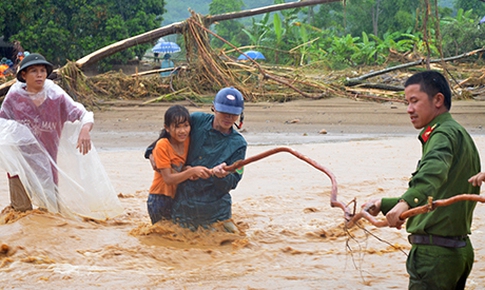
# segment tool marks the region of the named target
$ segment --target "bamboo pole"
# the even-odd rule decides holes
[[[164,99],[165,98],[176,95],[182,92],[187,90],[188,89],[187,87],[172,93],[163,95],[159,97],[146,101],[142,103],[144,105],[156,102],[158,102]]]

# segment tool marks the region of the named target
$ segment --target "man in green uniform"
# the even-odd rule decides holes
[[[422,144],[422,157],[409,183],[408,189],[402,196],[371,201],[368,205],[374,204],[369,213],[376,215],[381,211],[385,215],[390,227],[400,228],[405,221],[399,218],[405,210],[426,204],[429,196],[435,200],[444,199],[464,193],[479,194],[480,187],[468,182],[469,177],[480,171],[480,161],[478,152],[471,137],[463,127],[454,120],[449,112],[451,105],[451,90],[443,75],[435,71],[425,71],[412,76],[405,82],[405,97],[408,103],[407,111],[414,127],[421,130],[418,138]],[[476,202],[463,201],[409,218],[405,228],[410,234],[408,239],[412,245],[406,264],[409,280],[409,289],[464,289],[467,278],[471,271],[474,259],[474,251],[469,238],[471,223]]]

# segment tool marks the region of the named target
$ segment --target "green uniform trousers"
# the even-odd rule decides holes
[[[469,238],[466,238],[467,246],[460,248],[449,248],[433,245],[423,245],[413,244],[406,263],[407,271],[410,276],[409,281],[409,289],[415,290],[422,289],[464,289],[466,284],[466,280],[471,271],[474,260],[474,251]]]

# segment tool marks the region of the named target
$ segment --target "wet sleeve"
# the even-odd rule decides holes
[[[12,110],[15,107],[12,107],[11,97],[8,95],[6,96],[4,100],[1,107],[0,108],[0,118],[9,119],[13,119],[11,116],[13,115]]]
[[[171,168],[170,156],[169,147],[164,139],[160,139],[155,146],[153,153],[155,163],[158,169],[167,168]]]
[[[400,198],[382,198],[381,201],[381,212],[385,215],[399,202]]]
[[[88,123],[94,123],[94,115],[92,111],[87,111],[85,107],[80,103],[75,101],[61,88],[56,85],[56,87],[54,87],[54,91],[56,94],[60,94],[62,99],[63,113],[64,122],[67,121],[74,122],[79,120],[83,126]]]
[[[435,199],[441,198],[439,195],[439,190],[443,184],[447,182],[450,169],[452,164],[453,156],[453,148],[451,140],[446,134],[437,132],[428,142],[425,147],[425,151],[416,171],[410,180],[408,189],[401,198],[407,202],[411,208],[424,205],[426,204],[429,196],[431,196]]]
[[[0,118],[8,119],[8,117],[5,110],[4,109],[3,105],[2,108],[0,110]]]
[[[214,184],[216,188],[220,190],[225,192],[229,192],[230,190],[235,189],[240,180],[242,179],[243,169],[239,169],[229,174],[224,178],[210,177],[214,179]],[[230,165],[239,160],[244,160],[247,146],[244,146],[237,149],[231,157],[225,164]]]
[[[450,139],[446,134],[436,132],[425,146],[425,151],[419,163],[417,170],[413,173],[407,190],[400,198],[383,198],[381,201],[381,211],[384,215],[395,206],[400,199],[404,199],[412,209],[426,204],[430,195],[435,199],[439,199],[438,193],[439,189],[447,180],[453,158],[453,147]]]

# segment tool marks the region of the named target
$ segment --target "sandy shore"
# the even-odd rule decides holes
[[[244,176],[238,188],[233,191],[233,219],[242,231],[241,235],[218,232],[188,232],[167,224],[151,227],[146,209],[146,200],[153,173],[143,154],[144,148],[159,134],[167,104],[152,106],[135,106],[115,107],[95,112],[96,125],[91,136],[125,210],[120,217],[104,222],[70,220],[60,216],[34,211],[13,222],[0,225],[0,244],[4,244],[0,253],[0,289],[36,288],[59,289],[346,289],[403,289],[407,287],[405,260],[409,247],[405,230],[378,228],[366,223],[345,232],[342,209],[330,207],[331,182],[326,175],[288,153],[280,153],[246,166]],[[411,125],[404,105],[399,103],[377,103],[336,98],[315,101],[305,100],[287,103],[262,103],[246,105],[243,133],[249,144],[248,157],[279,146],[288,146],[328,168],[337,178],[340,200],[347,203],[355,198],[358,205],[375,197],[400,195],[404,190],[420,156],[420,145],[416,138],[417,132]],[[452,113],[472,134],[480,151],[485,150],[485,102],[460,101],[453,104]],[[485,205],[479,203],[475,212],[472,239],[475,249],[475,264],[466,289],[480,289],[485,282]],[[0,178],[0,209],[6,208],[9,202],[5,176]],[[210,112],[208,105],[199,108],[189,107],[190,111]]]
[[[353,139],[371,135],[388,136],[416,135],[417,131],[412,127],[406,112],[406,106],[401,103],[379,103],[341,98],[332,98],[319,100],[301,100],[284,103],[246,103],[243,133],[249,144],[275,144],[316,143]],[[163,114],[170,104],[165,103],[151,106],[137,106],[132,103],[127,106],[121,106],[108,108],[95,114],[96,123],[93,138],[97,148],[128,147],[135,148],[144,147],[157,137],[160,129],[163,124]],[[473,134],[484,134],[485,102],[477,101],[455,101],[451,111],[456,120],[464,126]],[[193,107],[188,102],[181,102],[192,112],[197,111],[210,112],[210,106]],[[320,130],[325,130],[328,134],[320,134]]]

